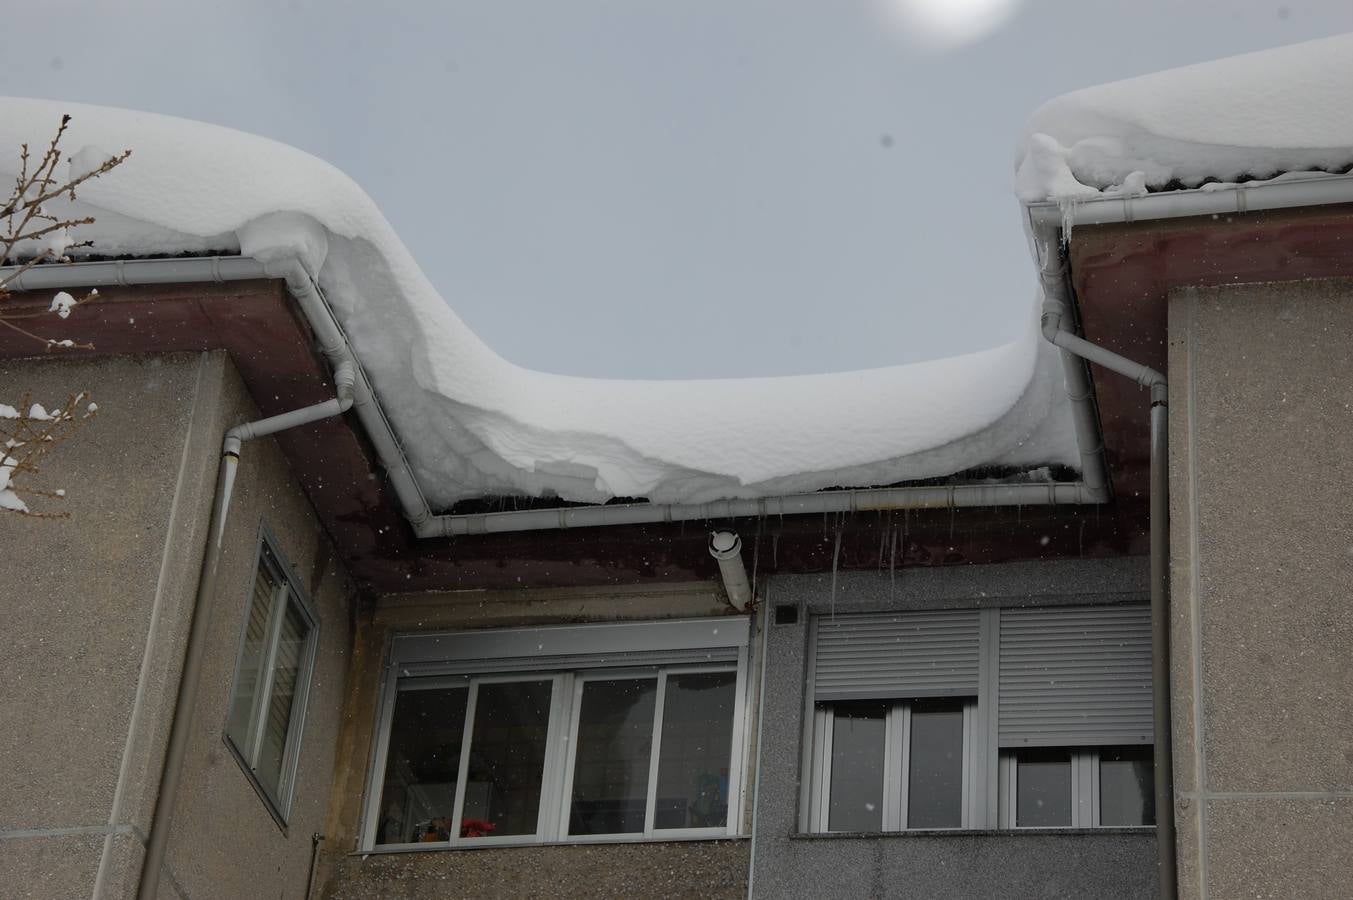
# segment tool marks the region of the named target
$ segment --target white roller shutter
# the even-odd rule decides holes
[[[1151,644],[1149,607],[1140,606],[1100,606],[1001,610],[1000,618],[999,677],[999,739],[1001,747],[1132,745],[1152,742]]]
[[[979,613],[976,609],[844,615],[818,618],[814,675],[814,697],[820,701],[859,699],[887,699],[976,695],[978,688],[979,648]]]

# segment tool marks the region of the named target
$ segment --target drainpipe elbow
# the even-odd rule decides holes
[[[1164,376],[1157,372],[1152,371],[1154,377],[1147,386],[1151,392],[1151,406],[1168,406],[1168,383]]]
[[[340,412],[345,412],[352,407],[355,397],[356,368],[353,360],[349,358],[341,361],[335,369],[334,378],[338,403]]]
[[[1045,295],[1040,321],[1041,329],[1044,338],[1054,344],[1058,343],[1057,337],[1062,331],[1062,323],[1065,313],[1065,305],[1060,301]]]

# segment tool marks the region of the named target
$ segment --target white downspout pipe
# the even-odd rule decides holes
[[[353,406],[356,368],[352,360],[344,359],[334,372],[336,396],[320,403],[230,428],[224,436],[206,548],[191,616],[191,621],[156,801],[147,841],[138,893],[139,900],[155,900],[175,810],[211,620],[224,536],[240,453],[244,442],[341,414]]]
[[[1174,821],[1174,804],[1170,676],[1168,444],[1168,384],[1164,374],[1089,342],[1069,330],[1070,290],[1069,275],[1059,235],[1051,225],[1039,229],[1044,304],[1041,322],[1044,338],[1070,354],[1124,376],[1150,391],[1150,595],[1152,646],[1153,766],[1158,864],[1158,894],[1161,900],[1175,900],[1177,893],[1177,854]],[[1075,368],[1084,374],[1084,367],[1077,362]]]

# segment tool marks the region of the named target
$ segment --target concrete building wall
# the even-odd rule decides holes
[[[1174,737],[1181,898],[1281,897],[1342,898],[1353,894],[1353,556],[1353,296],[1353,279],[1183,290],[1171,296],[1169,309]]]
[[[772,577],[765,595],[772,610],[785,604],[799,609],[795,625],[771,624],[766,648],[766,690],[762,727],[753,897],[810,896],[814,897],[1017,898],[1147,898],[1155,895],[1156,873],[1155,835],[1153,829],[1102,829],[1093,831],[1027,832],[903,833],[875,836],[800,834],[800,809],[809,616],[837,612],[1145,601],[1147,568],[1143,559],[899,570],[895,573]]]
[[[158,785],[205,539],[222,432],[230,424],[252,417],[252,407],[224,354],[188,354],[100,359],[48,358],[0,363],[5,399],[26,389],[47,406],[63,405],[68,394],[92,388],[100,409],[85,428],[47,458],[43,486],[66,489],[66,502],[40,501],[42,509],[69,509],[70,518],[46,520],[0,515],[0,583],[6,584],[6,648],[0,655],[0,770],[0,897],[122,897],[134,894]],[[331,766],[324,749],[334,743],[348,622],[326,562],[313,519],[270,441],[261,441],[244,463],[223,578],[224,613],[218,617],[199,727],[217,729],[215,744],[201,734],[194,741],[163,896],[297,896],[304,885],[311,831],[321,828]],[[232,675],[248,575],[240,575],[241,558],[252,553],[260,518],[269,520],[292,562],[308,567],[303,579],[321,606],[325,685],[314,688],[305,746],[316,751],[314,765],[303,763],[296,807],[302,815],[289,838],[264,833],[237,806],[245,794],[268,817],[229,753],[237,784],[201,773],[208,756],[223,750],[218,733],[227,711],[219,695],[223,656]],[[290,846],[284,873],[267,867],[282,851],[264,851],[263,844]],[[214,889],[242,869],[249,873],[248,888]],[[227,828],[227,817],[247,824]]]
[[[270,439],[244,445],[221,558],[219,581],[180,794],[168,851],[166,887],[194,900],[258,897],[302,898],[310,872],[313,834],[324,832],[351,647],[350,619],[356,593],[279,450]],[[290,812],[285,828],[277,823],[224,740],[224,732],[243,629],[248,613],[261,524],[266,526],[317,617],[319,630]],[[225,358],[217,357],[219,376],[211,385],[219,394],[220,417],[209,428],[218,439],[228,426],[259,417],[242,383]]]
[[[0,582],[6,585],[5,651],[0,654],[0,770],[0,896],[90,897],[97,883],[105,896],[122,896],[138,875],[148,818],[144,811],[153,798],[200,559],[219,437],[208,435],[208,424],[220,415],[202,395],[213,362],[197,354],[96,360],[48,357],[0,363],[5,399],[25,391],[49,406],[62,406],[69,395],[91,388],[101,409],[82,431],[46,457],[42,486],[66,490],[65,502],[35,500],[34,509],[69,511],[69,519],[36,519],[0,514]]]
[[[450,896],[517,897],[745,897],[749,842],[740,839],[487,848],[356,854],[384,665],[393,635],[434,630],[734,615],[716,584],[701,584],[497,592],[476,591],[388,596],[360,610],[331,808],[322,858],[324,898],[426,898]]]

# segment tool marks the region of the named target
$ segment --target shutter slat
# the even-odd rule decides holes
[[[858,699],[887,699],[976,695],[978,684],[979,637],[978,610],[935,611],[876,614],[855,614],[819,619],[817,630],[814,695],[818,701]]]
[[[1001,746],[1097,746],[1151,743],[1152,732],[1150,613],[1146,606],[1012,609],[1001,611],[999,661],[999,738]]]

